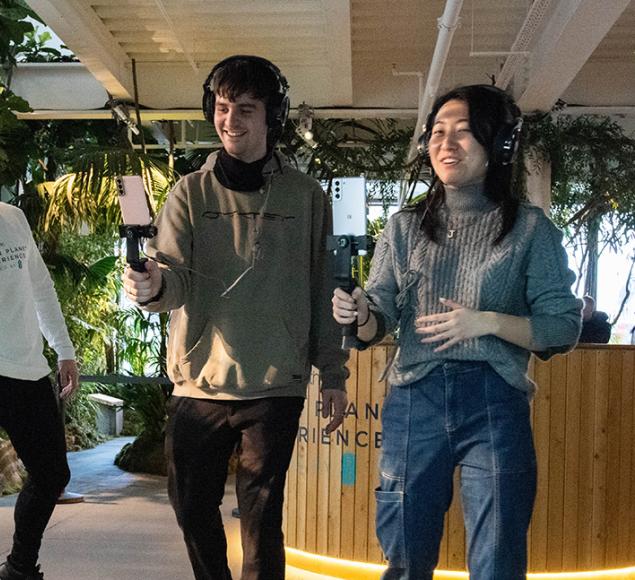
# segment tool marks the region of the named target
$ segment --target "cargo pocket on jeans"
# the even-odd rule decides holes
[[[376,509],[376,531],[383,553],[393,567],[402,567],[406,564],[404,529],[404,501],[405,495],[403,491],[385,491],[380,487],[375,489]],[[398,483],[396,480],[392,480],[392,484]]]

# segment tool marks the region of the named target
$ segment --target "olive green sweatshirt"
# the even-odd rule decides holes
[[[144,308],[150,311],[171,311],[168,353],[168,373],[175,385],[174,395],[222,400],[234,400],[284,396],[304,396],[312,365],[319,369],[323,388],[343,389],[348,372],[345,367],[347,355],[340,348],[340,331],[331,314],[331,298],[333,287],[331,256],[326,249],[326,237],[331,231],[331,215],[328,201],[318,182],[291,167],[277,153],[264,167],[265,184],[260,190],[247,192],[231,190],[221,185],[212,171],[217,154],[211,154],[202,169],[182,178],[173,189],[155,222],[159,234],[147,242],[146,253],[161,264],[164,285],[161,297]]]

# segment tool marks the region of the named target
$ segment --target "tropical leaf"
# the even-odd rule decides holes
[[[5,185],[13,186],[17,180],[23,177],[30,157],[34,150],[32,143],[32,135],[30,127],[24,122],[16,118],[14,111],[29,111],[30,107],[25,100],[15,95],[5,86],[0,83],[0,186]]]
[[[47,265],[55,277],[66,277],[70,279],[74,285],[79,285],[89,274],[89,268],[74,257],[70,255],[59,253],[52,253],[43,255]]]
[[[59,231],[69,227],[72,231],[79,231],[83,225],[95,233],[115,232],[122,221],[118,200],[116,178],[121,175],[142,175],[154,213],[161,206],[174,179],[167,164],[153,157],[140,155],[133,151],[116,148],[98,151],[90,146],[87,151],[75,159],[73,168],[75,172],[63,176],[56,181],[53,187],[44,187],[42,193],[48,196],[47,202],[48,208],[43,224],[44,231]]]
[[[107,256],[90,265],[88,269],[90,277],[97,280],[102,280],[115,271],[117,264],[118,257],[113,255],[111,256]]]
[[[13,114],[15,112],[28,112],[32,110],[28,102],[22,98],[16,95],[5,86],[0,83],[0,110],[6,113],[7,111]]]

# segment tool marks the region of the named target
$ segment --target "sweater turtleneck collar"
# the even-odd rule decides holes
[[[475,184],[459,187],[445,186],[445,204],[449,211],[453,213],[461,213],[470,212],[483,213],[492,210],[498,205],[487,197],[484,192],[484,185],[482,182]]]
[[[216,177],[223,186],[235,191],[254,191],[259,189],[264,186],[265,180],[263,173],[263,169],[270,157],[269,155],[265,155],[262,159],[249,163],[244,162],[229,155],[223,147],[219,152],[213,170]]]

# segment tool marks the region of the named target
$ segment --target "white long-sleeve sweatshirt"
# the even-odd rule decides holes
[[[21,210],[5,203],[0,203],[0,376],[29,380],[38,380],[51,372],[43,352],[42,334],[61,361],[75,359],[75,352],[70,340],[52,280],[35,243],[27,221]]]

